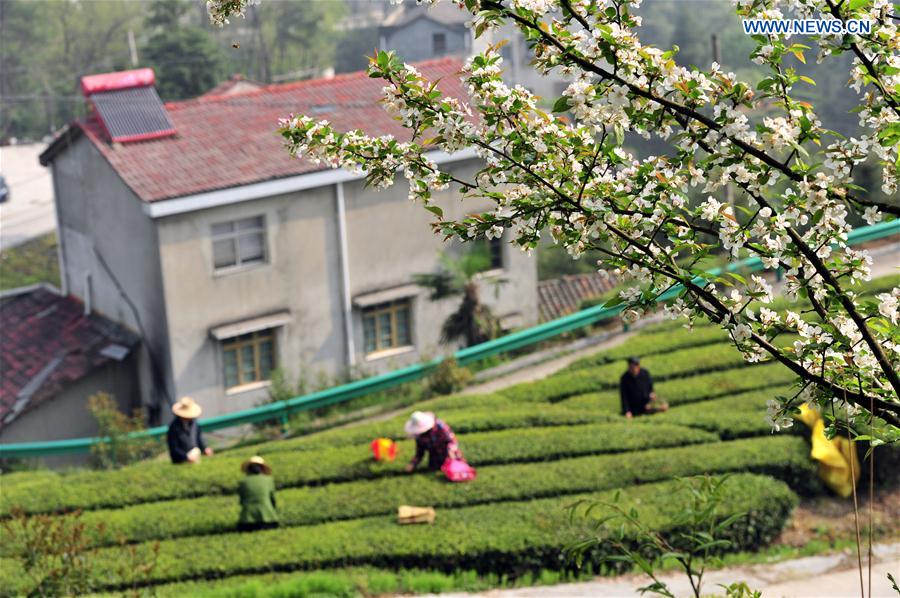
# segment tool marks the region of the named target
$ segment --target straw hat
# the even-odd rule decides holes
[[[262,457],[258,456],[253,456],[241,465],[241,470],[245,473],[247,473],[248,467],[253,464],[260,466],[264,474],[269,475],[271,474],[271,470],[270,466],[266,463]]]
[[[435,425],[435,421],[436,419],[434,413],[429,412],[414,411],[404,426],[404,430],[407,436],[416,436],[428,431]]]
[[[190,397],[186,396],[182,398],[172,406],[172,410],[173,414],[179,417],[187,419],[196,419],[202,414],[202,408]]]

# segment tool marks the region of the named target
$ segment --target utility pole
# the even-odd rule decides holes
[[[137,67],[139,62],[134,33],[132,29],[129,29],[127,33],[129,50],[130,54],[130,59],[132,67]]]

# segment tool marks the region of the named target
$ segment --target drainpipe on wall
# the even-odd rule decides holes
[[[92,297],[91,272],[84,272],[84,291],[83,295],[84,315],[86,316],[92,314]]]
[[[343,184],[339,182],[334,185],[337,208],[337,219],[339,243],[339,254],[341,275],[342,307],[343,314],[347,367],[352,367],[355,363],[355,351],[353,338],[352,307],[350,293],[350,281],[349,272],[345,206]]]
[[[68,296],[69,292],[68,273],[65,259],[66,259],[65,237],[63,233],[63,228],[60,208],[59,207],[59,186],[56,174],[56,165],[51,162],[50,168],[52,185],[54,196],[53,201],[56,224],[57,242],[57,257],[59,265],[60,289],[62,296]]]

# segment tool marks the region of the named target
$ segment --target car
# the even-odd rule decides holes
[[[4,177],[0,174],[0,203],[4,203],[8,200],[10,195],[10,191]]]

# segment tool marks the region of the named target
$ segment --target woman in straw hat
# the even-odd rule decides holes
[[[274,481],[271,475],[271,469],[262,457],[254,456],[242,464],[241,469],[248,475],[240,482],[239,491],[241,509],[238,526],[239,531],[250,531],[278,527],[278,518],[276,510]]]
[[[172,412],[176,416],[168,428],[167,440],[171,461],[176,464],[188,462],[195,463],[199,461],[201,455],[212,456],[213,450],[205,445],[197,419],[203,413],[201,408],[191,397],[183,397],[172,406]]]
[[[428,469],[435,471],[439,470],[447,458],[461,458],[457,440],[450,427],[431,412],[416,411],[411,415],[404,428],[406,435],[416,440],[416,455],[406,468],[407,473],[414,471],[421,461],[425,453],[429,454]]]

